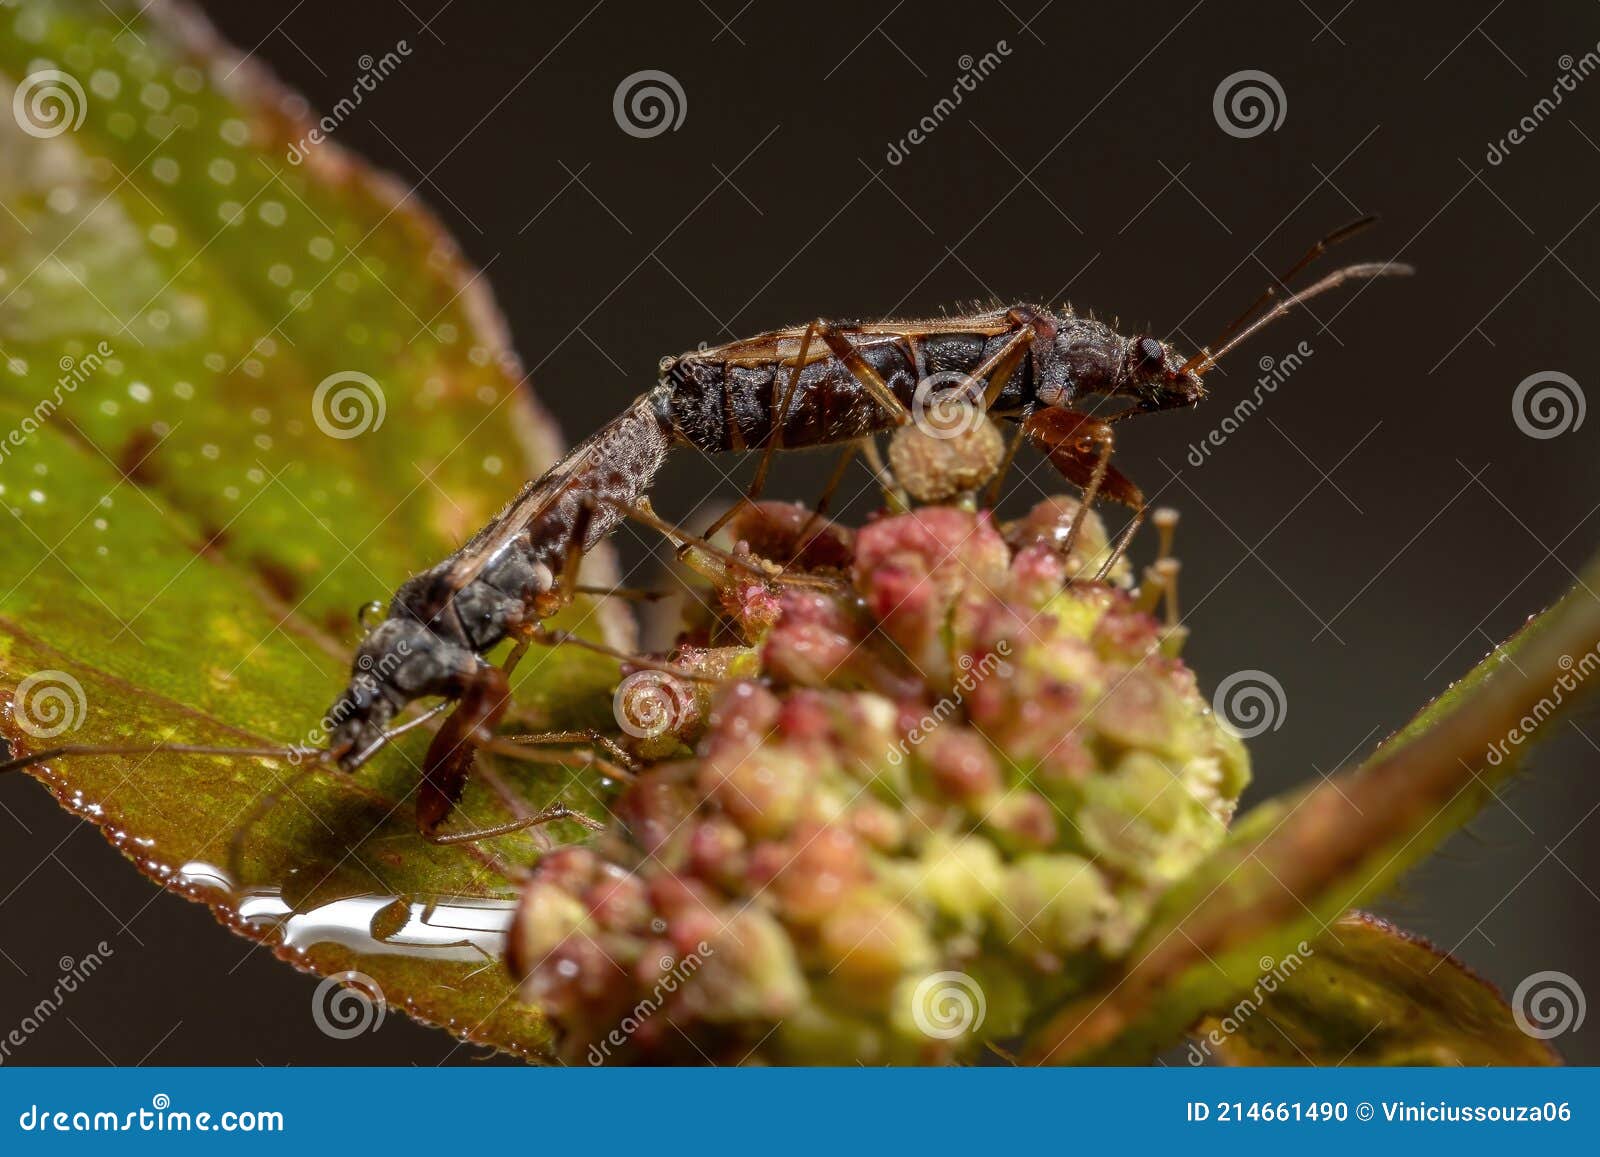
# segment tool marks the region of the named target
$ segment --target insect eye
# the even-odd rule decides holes
[[[1152,336],[1143,336],[1136,341],[1134,351],[1139,369],[1146,372],[1153,372],[1163,368],[1165,364],[1164,350],[1160,342]]]

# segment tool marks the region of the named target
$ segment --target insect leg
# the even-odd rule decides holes
[[[291,775],[278,780],[249,810],[245,819],[236,826],[229,840],[227,868],[234,881],[242,881],[244,844],[255,825],[281,802],[284,794],[293,795],[295,787],[308,775],[322,765],[320,750],[317,759],[306,762]],[[356,758],[356,766],[366,762],[379,750],[404,734],[425,724],[450,708],[449,701],[436,704],[411,719],[388,730]]]
[[[437,845],[451,845],[471,842],[508,834],[560,820],[572,820],[593,831],[603,830],[604,825],[560,802],[538,812],[529,812],[519,797],[499,775],[487,766],[480,766],[477,774],[516,818],[504,823],[447,832],[423,831],[424,838]]]
[[[604,598],[616,598],[636,602],[653,602],[672,597],[677,591],[647,589],[625,586],[608,587],[580,583],[573,586],[574,593]]]
[[[517,748],[515,758],[532,754],[540,757],[529,762],[557,762],[563,754],[577,754],[604,773],[619,779],[630,779],[639,765],[635,758],[614,739],[595,729],[589,728],[524,734],[503,735],[495,738],[492,750],[500,751],[507,746]],[[528,748],[553,744],[570,744],[581,745],[571,752],[528,752]],[[555,758],[548,760],[542,758],[547,755]]]
[[[851,461],[862,448],[862,441],[873,442],[870,436],[866,439],[849,443],[841,453],[810,515],[802,525],[794,540],[796,544],[792,552],[793,559],[799,559],[811,541],[812,529],[818,522],[822,521]]]
[[[874,475],[883,493],[887,507],[894,513],[904,513],[911,509],[910,499],[903,488],[899,485],[879,452],[875,437],[869,435],[858,441],[859,450]]]
[[[1008,381],[1035,338],[1036,334],[1032,325],[1023,325],[987,359],[974,369],[971,376],[974,382],[987,382],[982,401],[983,412],[987,413],[995,404]]]
[[[699,552],[761,580],[787,585],[830,590],[838,590],[839,584],[832,580],[815,576],[783,574],[777,568],[765,569],[757,564],[757,560],[732,553],[696,536],[691,535],[663,519],[646,506],[618,503],[617,507],[627,516],[654,529],[674,545],[680,560],[686,560],[695,552]]]
[[[799,349],[777,411],[772,420],[771,431],[750,486],[741,503],[732,505],[704,531],[704,537],[711,538],[731,519],[743,502],[754,503],[763,491],[774,453],[782,447],[784,426],[803,371],[808,363],[808,355],[813,339],[817,333],[818,322],[814,321],[807,326],[800,340]]]
[[[586,639],[570,632],[539,627],[528,632],[532,641],[551,646],[569,645],[596,652],[635,666],[659,671],[683,679],[696,682],[719,683],[720,679],[645,656],[637,656],[606,645]]]
[[[509,678],[502,668],[484,664],[462,691],[455,709],[435,736],[426,753],[417,804],[417,823],[420,834],[430,839],[461,796],[472,767],[476,745],[489,735],[509,705]]]
[[[839,358],[859,384],[867,391],[898,427],[912,422],[912,414],[855,345],[848,338],[849,328],[836,328],[830,323],[820,320],[812,323],[832,353]]]
[[[984,495],[984,505],[992,508],[998,504],[1005,479],[1026,436],[1026,423],[1035,408],[1030,404],[1023,411],[1018,421],[1016,432],[1010,440],[1005,453],[997,470]]]
[[[1074,522],[1060,551],[1067,558],[1076,544],[1084,520],[1094,501],[1101,495],[1134,509],[1135,515],[1096,576],[1097,581],[1105,576],[1124,551],[1145,515],[1147,504],[1140,488],[1109,463],[1115,445],[1111,423],[1082,413],[1049,407],[1034,413],[1023,422],[1025,432],[1030,441],[1043,452],[1064,477],[1084,489],[1082,512]]]

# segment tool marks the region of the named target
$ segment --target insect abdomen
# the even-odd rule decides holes
[[[707,453],[764,448],[771,437],[794,369],[776,362],[753,365],[732,364],[689,356],[676,360],[664,379],[675,429],[684,441]],[[839,443],[894,424],[841,359],[831,356],[815,360],[805,367],[782,418],[783,445],[794,447]],[[902,402],[909,406],[918,377],[908,350],[899,343],[882,343],[862,347],[861,354]]]

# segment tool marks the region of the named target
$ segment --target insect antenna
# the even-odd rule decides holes
[[[1279,285],[1287,289],[1287,283],[1334,246],[1364,231],[1380,219],[1373,213],[1336,229],[1317,241],[1289,268],[1275,277],[1260,296],[1236,318],[1208,345],[1207,349],[1220,347],[1261,309],[1277,297]]]
[[[60,758],[119,755],[190,754],[220,757],[253,757],[294,761],[309,760],[315,765],[327,759],[327,749],[305,745],[251,746],[204,745],[151,741],[140,743],[116,744],[67,744],[13,757],[0,763],[0,774],[22,770]],[[445,701],[384,733],[357,757],[351,768],[358,767],[390,741],[435,717],[451,705]]]
[[[147,755],[161,753],[194,754],[224,757],[255,757],[291,760],[324,756],[324,749],[301,746],[269,747],[238,747],[147,742],[136,744],[76,744],[62,745],[15,757],[0,763],[0,774],[21,770],[60,758],[115,755]]]
[[[1210,371],[1222,357],[1276,319],[1285,315],[1299,305],[1350,280],[1396,275],[1408,275],[1416,271],[1410,265],[1392,262],[1372,262],[1353,264],[1334,271],[1306,288],[1279,302],[1264,314],[1246,326],[1214,352],[1205,348],[1185,362],[1178,372],[1182,374],[1191,373],[1201,377]]]

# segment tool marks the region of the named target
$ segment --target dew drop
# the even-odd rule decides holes
[[[369,633],[381,622],[385,608],[384,603],[380,600],[372,600],[359,607],[356,614],[357,621],[362,629],[363,636]]]

